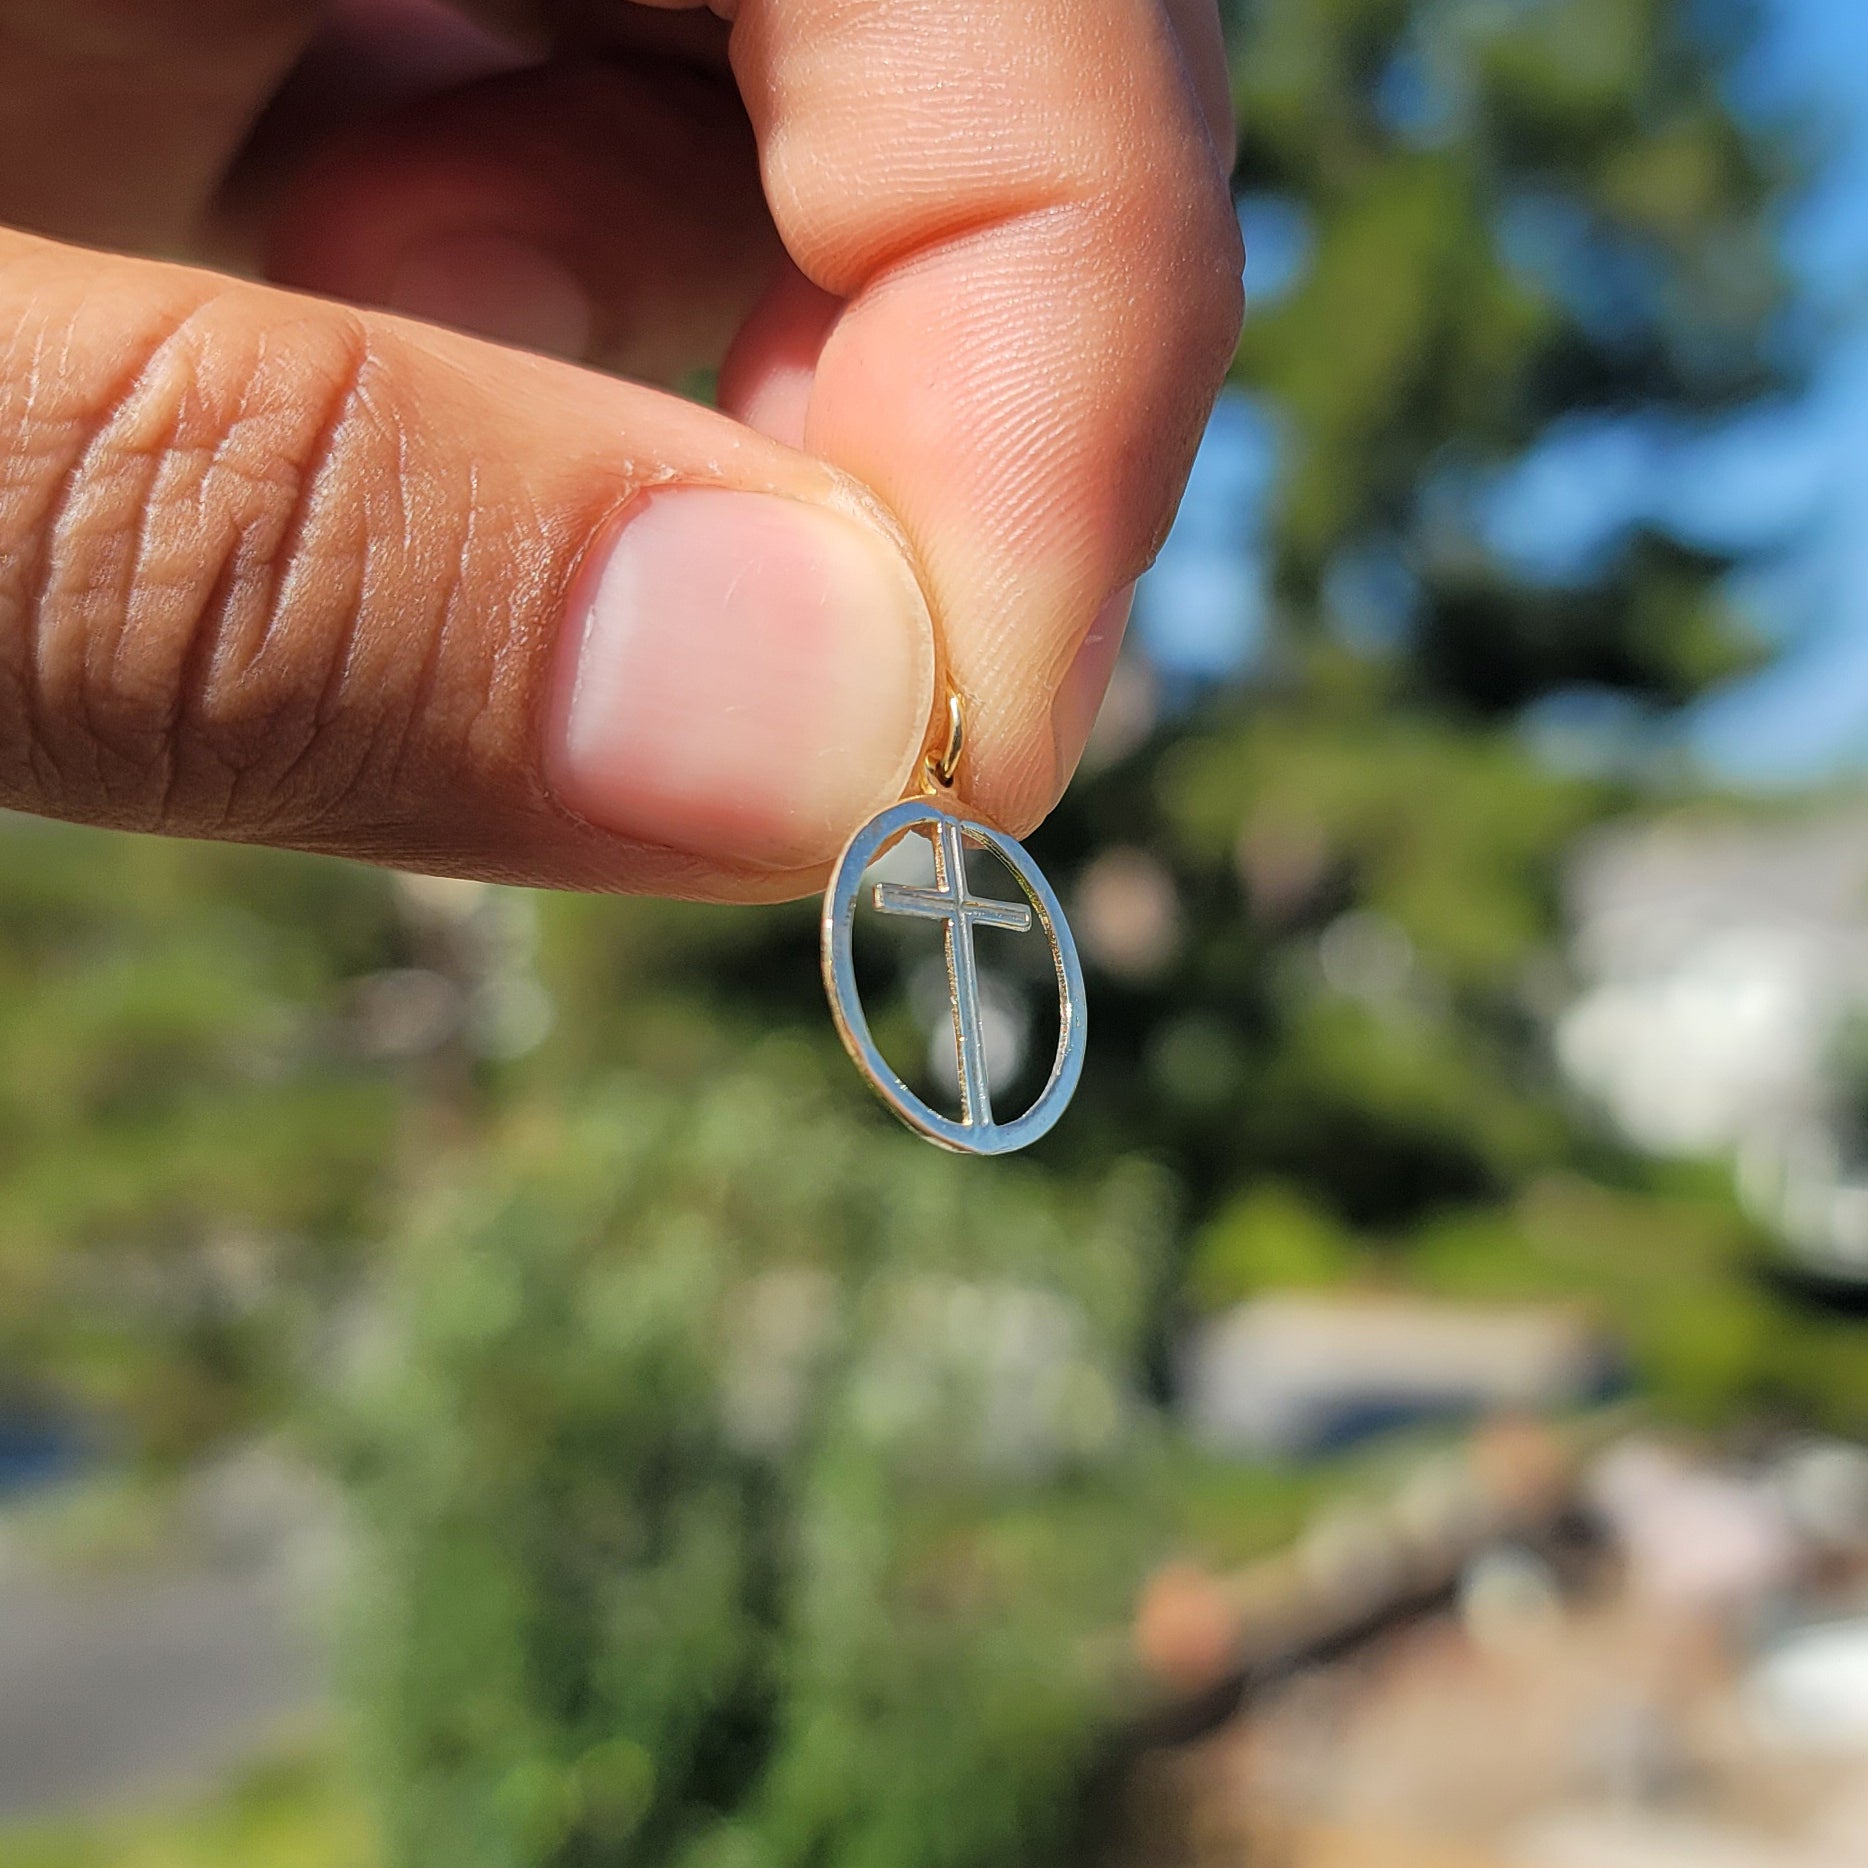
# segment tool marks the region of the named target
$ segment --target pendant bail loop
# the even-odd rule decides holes
[[[924,778],[931,783],[927,789],[952,790],[965,742],[965,728],[963,706],[958,692],[948,689],[948,729],[945,747],[938,751],[930,750],[924,758]]]

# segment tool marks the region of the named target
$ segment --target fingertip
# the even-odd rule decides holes
[[[729,348],[720,373],[718,397],[722,410],[761,432],[792,447],[803,447],[818,360],[845,302],[810,282],[788,258]]]
[[[1079,764],[1103,702],[1121,650],[1136,588],[1132,583],[1111,597],[1100,609],[1059,686],[1052,708],[1052,732],[1057,764],[1055,794],[1061,796]]]
[[[425,318],[480,336],[602,365],[641,380],[673,385],[698,368],[713,368],[771,276],[781,250],[759,186],[756,153],[738,105],[723,85],[694,71],[637,64],[566,60],[488,79],[424,99],[337,137],[308,157],[282,191],[265,270],[277,283]]]
[[[847,298],[807,375],[749,332],[746,372],[728,406],[806,445],[871,490],[903,528],[941,624],[944,669],[968,707],[970,748],[961,775],[968,806],[1004,829],[1031,825],[1049,808],[1079,751],[1109,669],[1085,666],[1060,696],[1058,675],[1088,635],[1115,641],[1095,612],[1147,565],[1165,534],[1208,413],[1236,349],[1240,318],[1239,232],[1217,147],[1226,108],[1217,30],[1183,35],[1162,0],[1103,0],[1092,32],[1077,0],[1037,0],[998,10],[985,40],[964,7],[853,8],[835,0],[773,0],[742,13],[733,57],[760,140],[769,198],[791,254],[812,279]]]

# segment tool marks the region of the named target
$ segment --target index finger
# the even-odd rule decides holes
[[[1241,313],[1241,249],[1222,162],[1224,91],[1207,0],[1026,0],[1012,6],[937,0],[742,0],[731,40],[733,65],[759,137],[767,197],[789,252],[814,285],[844,301],[815,364],[802,442],[877,491],[902,523],[926,581],[950,680],[968,711],[961,793],[986,818],[1021,833],[1052,805],[1081,749],[1083,681],[1067,679],[1080,652],[1093,665],[1130,585],[1158,549],[1235,342]]]

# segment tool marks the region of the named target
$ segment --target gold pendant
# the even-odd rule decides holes
[[[1059,901],[1037,865],[1015,839],[953,810],[944,794],[951,786],[963,734],[957,697],[950,700],[950,743],[939,759],[928,760],[929,796],[905,799],[879,813],[854,834],[836,864],[825,897],[821,924],[822,966],[831,1009],[845,1048],[871,1085],[907,1126],[942,1148],[985,1155],[1009,1153],[1036,1141],[1053,1127],[1075,1092],[1082,1070],[1086,1037],[1085,991],[1081,965]],[[935,1109],[914,1093],[884,1059],[873,1040],[856,987],[853,957],[854,926],[866,870],[902,834],[921,834],[932,844],[935,882],[931,889],[880,881],[873,886],[873,906],[882,914],[940,921],[943,926],[961,1111],[958,1120]],[[1028,932],[1035,918],[1050,942],[1059,995],[1059,1031],[1056,1055],[1047,1082],[1030,1108],[1010,1121],[999,1121],[992,1112],[973,939],[977,927]],[[985,848],[1005,864],[1027,898],[1022,904],[975,897],[967,884],[967,847]]]

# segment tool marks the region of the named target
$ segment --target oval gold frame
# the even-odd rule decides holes
[[[906,1125],[930,1141],[955,1152],[995,1155],[1021,1150],[1050,1132],[1074,1094],[1082,1072],[1087,1031],[1084,979],[1075,945],[1056,895],[1025,849],[1010,836],[923,799],[908,799],[883,811],[858,830],[840,855],[825,896],[821,924],[822,968],[833,1016],[847,1051],[877,1092]],[[855,983],[853,951],[855,918],[865,873],[877,856],[899,836],[931,826],[937,850],[940,825],[955,827],[959,842],[992,851],[1016,878],[1051,945],[1059,992],[1058,1048],[1048,1080],[1028,1111],[1006,1123],[967,1110],[959,1120],[941,1113],[915,1094],[888,1064],[874,1043]],[[963,1085],[967,1074],[962,1048],[955,931],[958,908],[945,928],[956,1025],[956,1060]],[[956,896],[965,897],[964,871],[954,885]],[[962,946],[970,960],[970,936]]]

